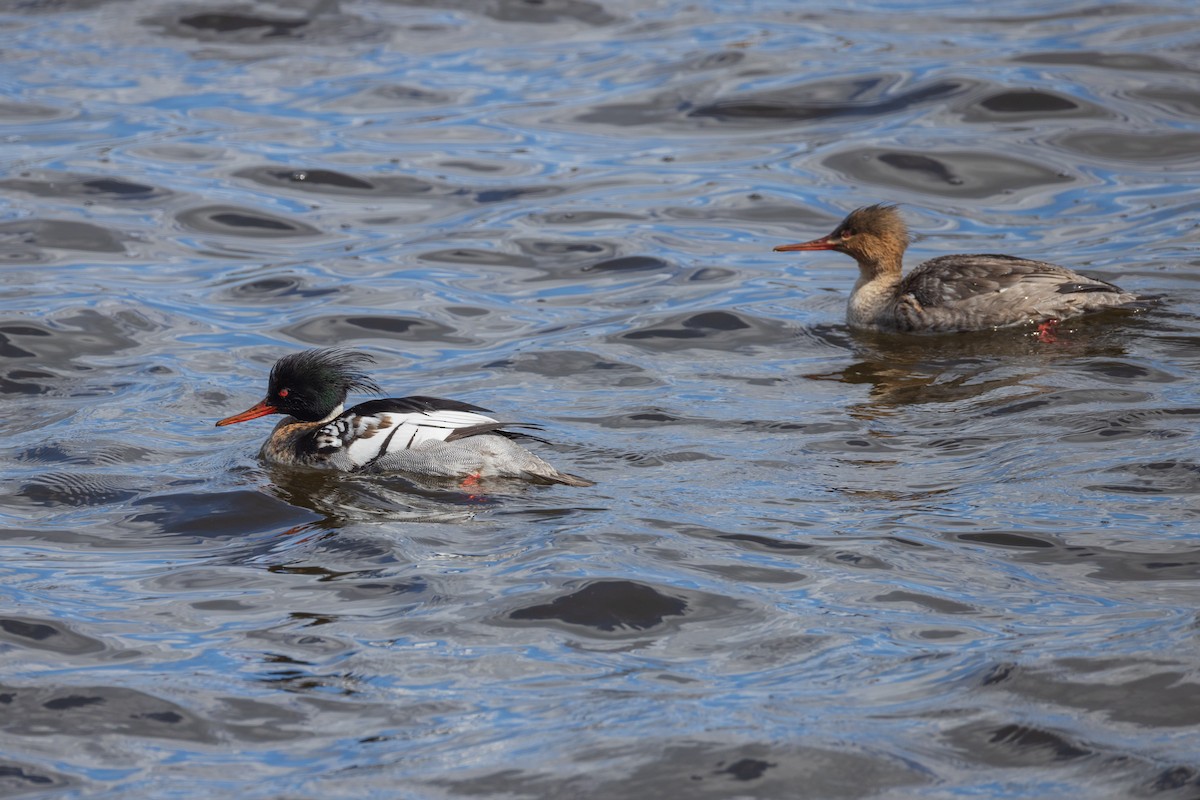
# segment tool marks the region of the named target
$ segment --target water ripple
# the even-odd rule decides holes
[[[315,796],[476,795],[730,797],[969,795],[1183,797],[1196,793],[1196,494],[1200,492],[1195,159],[1200,126],[1194,10],[1187,2],[979,8],[935,0],[831,8],[786,0],[742,4],[559,0],[301,2],[286,6],[144,2],[132,16],[98,0],[65,0],[6,9],[5,173],[0,176],[0,393],[9,437],[0,636],[6,661],[0,783],[11,794]],[[259,399],[278,355],[314,345],[367,349],[386,393],[450,396],[541,424],[551,458],[598,481],[586,490],[495,482],[472,488],[400,475],[332,476],[266,468],[255,459],[269,423],[215,429],[212,422]],[[909,261],[955,252],[1004,252],[1068,264],[1150,297],[1143,311],[1063,325],[1054,344],[1020,332],[891,338],[848,331],[843,320],[854,267],[836,254],[773,254],[773,245],[827,232],[850,207],[898,201],[915,234]]]

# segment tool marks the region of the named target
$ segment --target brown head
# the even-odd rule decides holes
[[[777,246],[773,249],[780,252],[799,251],[833,250],[847,254],[854,258],[865,271],[878,272],[892,270],[899,271],[903,254],[909,242],[909,235],[905,224],[895,205],[877,204],[855,209],[828,235],[807,242]]]

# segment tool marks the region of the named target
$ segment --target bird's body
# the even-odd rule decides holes
[[[853,256],[859,264],[860,276],[848,301],[847,320],[851,327],[870,330],[905,332],[939,332],[981,330],[1065,319],[1135,301],[1137,296],[1108,283],[1051,263],[993,254],[947,255],[925,262],[903,277],[901,262],[908,242],[907,230],[895,207],[878,205],[855,210],[830,235],[804,243],[775,247],[777,251],[835,250]]]
[[[260,457],[271,463],[345,472],[376,472],[399,471],[432,477],[476,480],[497,477],[581,486],[591,485],[591,481],[561,472],[513,440],[519,434],[505,428],[537,426],[502,422],[486,414],[486,409],[458,401],[419,396],[367,401],[344,411],[344,399],[351,389],[379,390],[374,382],[357,371],[357,364],[371,360],[367,355],[336,350],[311,350],[281,358],[272,370],[266,399],[241,414],[219,421],[221,426],[275,413],[285,414],[261,448]]]

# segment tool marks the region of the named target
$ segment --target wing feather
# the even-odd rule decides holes
[[[480,407],[456,401],[444,401],[436,398],[414,397],[372,401],[355,406],[315,431],[312,440],[315,451],[325,457],[348,461],[352,468],[365,466],[389,454],[417,447],[427,442],[441,442],[498,430],[503,425],[499,421],[476,411]]]
[[[508,437],[527,435],[504,429],[515,427],[540,430],[540,426],[521,423],[503,422],[479,412],[486,411],[481,407],[452,400],[418,396],[369,401],[355,406],[313,432],[311,442],[312,449],[323,458],[346,462],[348,468],[355,469],[369,466],[391,454],[418,447],[427,442],[453,442],[480,435],[493,434]]]

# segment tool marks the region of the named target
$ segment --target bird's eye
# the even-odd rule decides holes
[[[278,396],[281,398],[286,398],[290,394],[289,389],[283,388],[278,391]]]
[[[845,239],[850,238],[856,235],[856,230],[849,228],[842,230],[841,234],[841,238]]]

